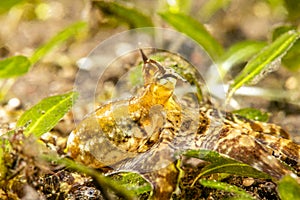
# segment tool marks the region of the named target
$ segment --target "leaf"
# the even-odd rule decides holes
[[[20,3],[24,2],[24,0],[3,0],[1,1],[0,2],[0,12],[1,14],[10,10],[10,8]]]
[[[299,60],[300,52],[300,40],[297,40],[295,43],[286,54],[282,59],[282,64],[287,68],[290,70],[296,70],[300,69],[300,58]],[[284,33],[291,30],[296,30],[297,28],[296,26],[286,25],[278,27],[273,31],[272,35],[272,39],[274,40]]]
[[[34,64],[48,53],[55,47],[64,42],[70,38],[77,34],[85,28],[87,27],[87,23],[85,22],[79,21],[81,22],[77,22],[69,26],[62,31],[60,32],[51,39],[45,44],[39,47],[33,54],[30,59],[31,63]]]
[[[188,13],[191,9],[192,4],[192,0],[176,0],[174,1],[162,1],[163,4],[161,6],[162,8],[166,8],[167,6],[168,10],[175,12],[179,12],[178,11],[185,13]]]
[[[25,128],[24,133],[27,137],[30,134],[34,134],[34,136],[39,137],[46,132],[52,129],[65,114],[69,111],[78,95],[74,92],[70,92],[62,95],[53,96],[46,98],[42,100],[31,108],[23,113],[23,114],[17,122],[17,126],[20,127],[24,126]]]
[[[295,43],[283,58],[282,61],[283,65],[290,70],[295,70],[295,71],[300,69],[300,40],[297,40]]]
[[[121,20],[127,22],[130,26],[131,28],[148,27],[152,27],[154,26],[152,21],[151,18],[145,15],[139,11],[137,9],[120,4],[113,1],[105,2],[107,1],[95,1],[94,4],[98,7],[104,12],[111,14]]]
[[[179,31],[185,34],[193,39],[203,47],[207,52],[213,60],[217,61],[220,58],[223,53],[223,47],[219,43],[206,29],[201,23],[190,17],[186,15],[181,13],[166,12],[158,14],[162,17],[162,18],[174,27]]]
[[[200,184],[206,187],[212,188],[225,191],[227,192],[234,193],[240,197],[242,197],[238,199],[252,200],[255,200],[255,198],[249,194],[244,190],[236,186],[228,184],[229,183],[220,182],[212,180],[206,180],[202,179],[198,181],[200,182]]]
[[[287,175],[280,180],[278,184],[278,189],[279,195],[282,200],[300,200],[300,186],[298,182],[293,178],[291,176]]]
[[[250,119],[263,122],[267,122],[269,118],[269,117],[268,113],[260,111],[260,110],[252,108],[244,108],[242,109],[233,111],[233,113],[234,113],[247,118]]]
[[[205,175],[208,175],[216,173],[225,173],[256,178],[270,178],[270,176],[264,173],[259,171],[248,165],[237,161],[220,154],[214,151],[206,150],[201,149],[203,150],[190,150],[184,153],[184,156],[197,158],[212,163],[206,166],[202,169],[200,174],[195,179],[193,184],[201,177]]]
[[[72,169],[90,176],[104,189],[111,189],[114,193],[120,197],[124,197],[121,199],[132,200],[136,199],[134,194],[129,190],[119,184],[118,182],[114,181],[108,177],[105,176],[98,171],[94,169],[89,168],[81,164],[76,163],[73,161],[69,159],[65,158],[58,158],[57,156],[53,155],[45,155],[44,154],[43,159],[50,161],[54,161],[60,164],[64,165],[68,168]]]
[[[257,54],[253,59],[249,61],[245,67],[240,73],[239,75],[235,77],[232,84],[230,85],[227,97],[227,102],[236,90],[245,84],[253,84],[257,82],[262,78],[268,73],[276,69],[281,59],[291,47],[295,42],[299,36],[298,32],[294,31],[288,31],[282,35],[269,45]]]
[[[11,78],[23,75],[24,74],[28,71],[31,65],[30,61],[25,57],[23,56],[14,56],[0,61],[0,78]]]
[[[131,172],[124,172],[115,175],[114,174],[112,178],[125,188],[133,192],[138,196],[148,192],[152,192],[152,188],[150,184],[142,178],[139,174]]]
[[[225,53],[222,57],[221,59],[221,63],[219,67],[220,71],[222,77],[230,70],[232,66],[248,61],[251,57],[260,51],[266,44],[265,42],[253,41],[242,41],[231,46]]]

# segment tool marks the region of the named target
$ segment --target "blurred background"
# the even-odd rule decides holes
[[[225,51],[235,44],[244,41],[271,42],[278,33],[292,28],[299,29],[300,15],[300,2],[295,0],[161,0],[96,1],[86,0],[6,0],[0,2],[0,59],[4,59],[12,56],[21,55],[30,57],[38,47],[46,43],[56,34],[68,26],[79,21],[87,22],[87,28],[67,41],[48,52],[31,67],[29,72],[17,78],[0,80],[1,101],[3,105],[7,105],[12,98],[18,99],[21,106],[28,108],[43,98],[52,95],[72,90],[76,74],[78,70],[78,61],[86,56],[101,42],[113,35],[129,29],[151,26],[173,28],[158,14],[166,12],[184,13],[202,24]],[[260,82],[257,87],[270,88],[271,95],[266,93],[255,99],[239,96],[240,107],[254,107],[266,110],[272,114],[271,121],[279,123],[295,134],[299,128],[296,122],[300,120],[299,98],[300,62],[300,43],[296,42],[291,53],[285,57],[279,70],[269,75],[267,79]],[[229,79],[235,76],[245,64],[244,62],[232,68],[232,72],[228,75]],[[296,97],[291,99],[291,95],[283,96],[287,94],[292,94]]]

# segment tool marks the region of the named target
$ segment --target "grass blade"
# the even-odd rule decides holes
[[[210,180],[206,180],[202,179],[198,182],[200,182],[200,184],[206,187],[212,188],[225,191],[228,192],[234,193],[240,197],[245,200],[255,200],[255,198],[242,189],[236,186],[228,184],[227,183]]]
[[[2,14],[9,11],[10,9],[11,8],[16,5],[20,3],[24,2],[24,0],[3,0],[1,1],[0,2],[0,14]]]
[[[86,22],[77,22],[69,26],[62,31],[60,32],[51,39],[50,40],[50,41],[43,45],[38,48],[31,57],[30,60],[33,65],[48,53],[55,47],[64,42],[85,28],[86,28],[87,24]]]
[[[94,5],[98,7],[103,11],[113,15],[113,16],[117,17],[123,21],[127,22],[130,26],[132,28],[148,27],[152,27],[154,26],[152,21],[151,18],[145,15],[136,9],[134,8],[128,7],[113,1],[105,2],[107,1],[98,1],[94,2]]]
[[[234,113],[247,118],[248,119],[254,120],[256,121],[267,122],[269,119],[269,114],[260,110],[252,108],[242,108],[244,109],[234,110],[233,113]]]
[[[24,134],[27,136],[30,134],[34,134],[37,137],[39,137],[46,132],[52,129],[65,114],[69,111],[72,106],[74,101],[77,97],[77,93],[71,92],[61,95],[53,96],[46,98],[42,100],[31,108],[23,113],[23,114],[17,122],[17,126],[20,127],[25,126]]]
[[[283,34],[272,43],[265,48],[252,59],[248,63],[238,76],[234,80],[229,89],[227,98],[227,102],[231,97],[236,90],[245,84],[253,84],[257,82],[262,78],[268,73],[275,70],[282,58],[291,47],[295,43],[299,36],[298,32],[294,31],[289,31]]]
[[[190,17],[184,14],[180,13],[175,13],[171,12],[167,11],[169,12],[160,13],[160,16],[166,21],[179,31],[185,34],[193,39],[198,43],[205,49],[212,59],[216,61],[220,58],[223,53],[223,47],[219,43],[206,29],[201,23]]]
[[[0,61],[0,78],[11,78],[19,76],[25,74],[29,69],[31,65],[30,61],[25,57],[23,56],[14,56]]]
[[[290,176],[285,176],[279,181],[278,185],[278,189],[279,195],[282,200],[292,200],[290,199],[296,200],[300,200],[300,186],[298,182],[293,178]]]
[[[202,150],[204,149],[199,150],[190,150],[184,153],[184,156],[197,158],[212,163],[206,166],[202,169],[200,174],[196,177],[192,185],[194,185],[197,180],[201,177],[205,175],[208,175],[216,173],[225,173],[256,178],[270,178],[270,176],[264,173],[259,171],[248,165],[224,156],[216,152],[208,150]]]
[[[230,70],[232,66],[248,61],[252,56],[259,52],[262,48],[266,46],[266,42],[252,41],[242,41],[231,46],[224,54],[221,59],[221,63],[219,66],[220,72],[222,77],[224,77],[226,73]]]
[[[113,175],[111,178],[115,181],[116,181],[121,185],[128,190],[132,191],[134,194],[138,196],[152,191],[152,189],[151,185],[147,181],[143,179],[141,175],[136,173],[130,172],[123,172]]]
[[[89,168],[81,164],[75,163],[75,162],[71,160],[66,158],[62,158],[62,159],[55,156],[44,155],[43,157],[45,160],[58,162],[56,163],[61,164],[66,166],[66,167],[77,171],[88,175],[94,178],[94,179],[102,188],[106,189],[110,189],[118,195],[119,196],[124,198],[122,199],[131,200],[136,199],[135,195],[131,191],[126,189],[122,185],[98,172],[97,170]]]

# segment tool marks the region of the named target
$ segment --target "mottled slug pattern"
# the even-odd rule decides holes
[[[183,99],[179,100],[174,94],[175,84],[179,80],[185,79],[171,68],[162,65],[158,62],[148,58],[141,52],[144,61],[143,70],[144,85],[137,94],[127,100],[120,100],[105,104],[84,119],[68,138],[68,150],[71,157],[88,166],[99,168],[108,166],[112,168],[114,172],[123,171],[135,171],[143,175],[153,186],[152,199],[169,199],[176,186],[178,175],[178,171],[174,164],[177,159],[178,152],[190,149],[206,149],[215,151],[247,164],[278,179],[287,174],[293,173],[299,176],[300,168],[299,164],[300,152],[300,146],[292,141],[289,136],[281,127],[271,124],[253,121],[231,113],[218,110],[208,103],[193,104]]]

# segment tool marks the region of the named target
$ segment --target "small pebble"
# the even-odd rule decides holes
[[[8,101],[7,106],[7,108],[10,110],[14,110],[18,109],[21,105],[21,101],[17,98],[12,98]]]
[[[247,187],[252,185],[254,183],[254,179],[252,178],[245,178],[243,181],[243,185]]]

